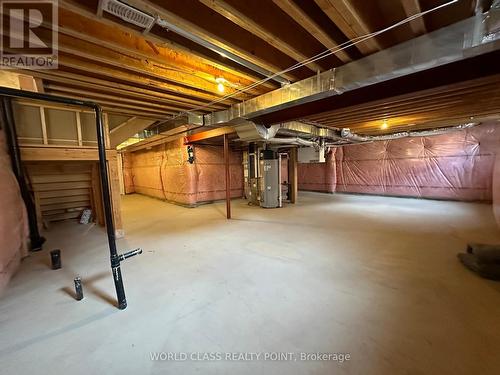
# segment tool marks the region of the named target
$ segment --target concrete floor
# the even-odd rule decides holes
[[[0,373],[5,374],[266,374],[500,374],[500,284],[481,279],[463,268],[456,258],[467,242],[500,242],[489,205],[380,197],[302,193],[299,204],[281,209],[268,210],[247,206],[244,200],[233,201],[234,220],[226,223],[224,204],[219,203],[188,209],[138,195],[124,197],[123,203],[126,239],[119,242],[120,249],[143,247],[143,254],[124,263],[122,268],[129,305],[124,312],[113,307],[114,293],[103,229],[66,222],[56,225],[47,233],[48,241],[46,249],[27,258],[0,301]],[[297,361],[152,361],[151,352],[195,353],[270,352],[293,352]],[[300,352],[350,353],[351,359],[343,363],[332,361],[300,361]],[[85,300],[77,302],[71,298],[72,280],[78,273],[84,280]],[[49,251],[61,247],[63,268],[55,271],[49,269]]]

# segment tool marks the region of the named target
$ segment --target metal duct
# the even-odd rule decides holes
[[[365,135],[353,133],[348,128],[344,128],[340,131],[341,139],[339,140],[344,140],[356,143],[379,141],[392,140],[407,137],[419,137],[439,135],[449,133],[455,131],[467,129],[479,125],[479,123],[470,123],[462,124],[454,126],[438,128],[428,130],[414,131],[407,131],[375,136]]]
[[[287,137],[285,138],[273,138],[266,141],[268,143],[272,144],[293,145],[319,148],[319,144],[318,142],[306,140],[298,137]]]
[[[500,49],[500,33],[498,29],[500,21],[500,9],[494,7],[489,12],[475,16],[368,56],[295,83],[286,85],[281,88],[234,105],[227,110],[205,115],[205,124],[216,125],[238,117],[250,119],[290,107],[337,95],[374,84],[401,77]],[[476,35],[478,29],[481,35]]]
[[[102,9],[107,12],[125,21],[146,29],[150,29],[155,22],[155,17],[148,14],[119,1],[115,0],[103,0],[102,5]]]

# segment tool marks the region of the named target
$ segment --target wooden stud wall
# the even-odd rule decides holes
[[[43,162],[29,162],[24,164],[27,172],[27,178],[35,199],[36,210],[39,217],[39,222],[48,223],[61,220],[78,218],[85,208],[91,208],[94,213],[101,211],[100,206],[102,201],[99,197],[100,191],[96,191],[95,183],[93,183],[92,173],[94,162],[68,162],[47,161]]]

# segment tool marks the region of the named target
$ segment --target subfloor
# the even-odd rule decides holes
[[[244,200],[233,201],[234,219],[226,222],[224,202],[189,209],[137,195],[124,197],[123,204],[126,239],[118,241],[120,250],[142,247],[145,253],[124,262],[122,268],[129,307],[123,311],[116,310],[105,235],[101,228],[66,222],[52,227],[44,250],[27,258],[0,301],[0,373],[5,374],[412,374],[500,374],[500,283],[484,280],[466,270],[455,257],[469,241],[493,243],[500,240],[489,205],[366,196],[301,193],[299,204],[281,209],[264,209],[248,206]],[[349,361],[301,360],[301,353],[349,353]],[[78,274],[83,278],[85,299],[77,303],[72,297],[73,279]],[[62,270],[50,270],[49,250],[58,248],[62,251]],[[246,360],[217,360],[219,355],[225,359],[226,353],[249,353]],[[276,352],[293,354],[274,362]],[[199,359],[211,352],[213,361]],[[164,359],[175,354],[177,361]]]

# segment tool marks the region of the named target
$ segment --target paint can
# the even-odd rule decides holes
[[[83,290],[82,286],[81,279],[78,275],[74,280],[75,290],[76,296],[76,300],[79,301],[83,299]]]
[[[61,267],[61,250],[59,249],[55,249],[50,252],[52,269],[54,270],[56,269],[60,269]]]

